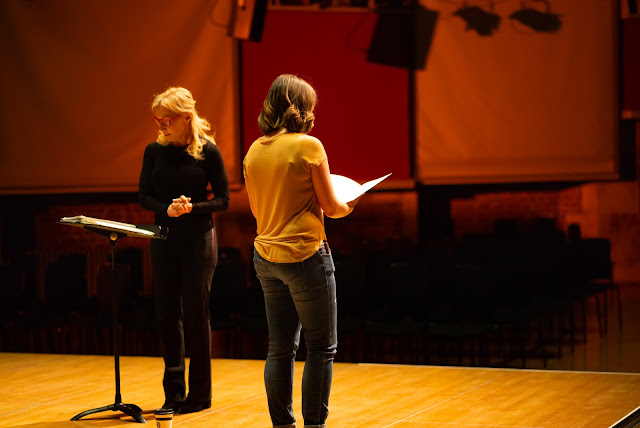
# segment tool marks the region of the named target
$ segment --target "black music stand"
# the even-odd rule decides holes
[[[119,346],[117,280],[115,250],[118,239],[128,236],[141,237],[156,239],[166,239],[168,232],[168,228],[155,225],[138,225],[116,222],[83,216],[63,217],[58,223],[84,228],[109,239],[111,246],[111,261],[113,297],[112,302],[113,343],[115,366],[115,400],[114,404],[84,411],[70,419],[74,421],[88,415],[105,411],[120,411],[132,417],[137,423],[147,423],[142,414],[142,409],[134,404],[126,404],[122,402],[120,390]]]

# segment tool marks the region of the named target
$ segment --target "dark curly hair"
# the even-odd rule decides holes
[[[258,124],[260,129],[265,135],[273,131],[284,129],[289,132],[309,133],[313,127],[315,117],[313,113],[317,98],[316,92],[312,86],[300,77],[289,74],[284,74],[277,77],[272,84],[265,99],[262,110],[258,117]]]

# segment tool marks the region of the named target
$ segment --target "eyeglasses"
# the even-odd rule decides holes
[[[178,114],[170,118],[165,118],[160,119],[153,116],[153,120],[158,126],[162,126],[167,127],[171,124],[172,121],[181,116],[181,114]]]

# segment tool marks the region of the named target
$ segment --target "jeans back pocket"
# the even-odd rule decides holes
[[[322,261],[324,269],[326,275],[329,276],[333,274],[335,270],[335,267],[332,256],[331,254],[320,254],[321,256]]]

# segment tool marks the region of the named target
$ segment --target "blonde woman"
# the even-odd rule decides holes
[[[169,228],[167,241],[151,240],[151,257],[156,307],[156,320],[165,366],[163,382],[165,397],[164,408],[171,408],[177,413],[192,413],[211,407],[211,338],[209,316],[209,296],[212,278],[217,262],[217,240],[211,213],[227,209],[229,201],[228,179],[221,154],[210,131],[210,126],[206,119],[199,116],[195,107],[196,103],[190,92],[186,88],[172,87],[155,97],[152,104],[153,119],[159,130],[157,140],[149,144],[145,150],[139,184],[139,200],[142,207],[155,213],[155,223]],[[190,358],[188,390],[185,381],[185,335],[189,344]],[[211,186],[213,197],[208,199],[207,185]]]
[[[259,126],[264,135],[253,142],[244,160],[243,170],[251,208],[257,224],[257,236],[254,243],[254,265],[264,293],[269,335],[269,347],[264,373],[270,415],[274,427],[296,427],[293,411],[292,398],[294,362],[302,328],[306,344],[307,353],[302,382],[302,411],[305,427],[326,427],[333,361],[337,346],[337,319],[336,286],[333,260],[324,229],[324,215],[334,218],[344,217],[352,212],[357,200],[346,204],[336,199],[331,182],[327,156],[321,142],[308,134],[313,127],[315,118],[313,112],[316,102],[316,92],[306,81],[296,76],[285,74],[275,79],[270,88],[258,119]]]

